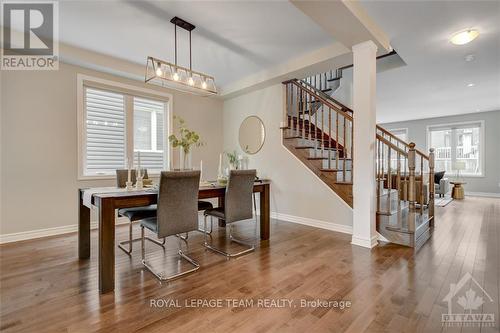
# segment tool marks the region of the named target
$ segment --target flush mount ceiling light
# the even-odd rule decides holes
[[[190,92],[195,94],[206,95],[217,95],[217,90],[215,80],[212,76],[192,70],[192,58],[191,31],[195,29],[194,25],[175,16],[170,22],[175,25],[174,32],[174,44],[175,42],[174,55],[175,61],[172,63],[149,56],[147,62],[145,78],[145,82],[158,85],[171,87],[178,90]],[[177,64],[177,27],[183,28],[189,32],[189,68],[183,67]]]
[[[476,85],[474,83],[471,83],[467,84],[467,87],[473,87]]]
[[[468,43],[472,41],[479,36],[479,31],[475,29],[469,29],[467,30],[461,31],[454,34],[452,36],[450,39],[450,43],[457,45],[463,45]]]

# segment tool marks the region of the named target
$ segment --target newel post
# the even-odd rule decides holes
[[[409,144],[408,159],[409,176],[408,193],[409,207],[410,215],[408,227],[409,227],[409,231],[415,231],[415,224],[414,215],[416,208],[416,187],[415,180],[416,158],[416,154],[415,143],[412,142]]]
[[[434,148],[430,148],[429,153],[429,207],[428,211],[429,217],[429,218],[433,217],[430,223],[430,226],[433,227],[434,225],[434,202],[435,190],[434,179],[435,161]]]

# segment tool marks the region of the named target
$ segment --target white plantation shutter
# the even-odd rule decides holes
[[[141,167],[151,170],[164,170],[165,155],[163,149],[165,137],[164,127],[165,103],[149,99],[134,97],[133,105],[134,119],[134,159],[137,164],[138,151],[141,155]]]
[[[126,167],[126,161],[134,161],[137,168],[138,151],[141,155],[141,167],[146,168],[153,174],[157,174],[168,166],[168,147],[167,143],[168,129],[168,96],[158,95],[154,92],[144,89],[138,89],[110,81],[94,81],[90,80],[82,80],[78,88],[79,152],[79,179],[98,178],[111,178],[115,176],[117,169],[122,169]]]
[[[84,175],[90,176],[95,175],[102,175],[115,174],[115,170],[123,168],[125,164],[126,153],[125,118],[125,96],[122,94],[86,87],[85,90],[85,131],[86,135],[85,140],[85,158]]]

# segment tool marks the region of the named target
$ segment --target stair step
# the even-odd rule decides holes
[[[331,158],[330,161],[330,165],[328,159],[328,158],[323,160],[322,167],[324,169],[335,169],[347,171],[352,171],[352,160],[348,159],[347,158],[344,162],[344,159],[339,159],[338,162],[338,166],[336,158]]]
[[[316,149],[313,147],[311,147],[309,151],[309,157],[322,157],[328,159],[328,158],[335,159],[336,157],[337,150],[334,148],[330,148],[322,150],[320,149]]]
[[[332,89],[330,88],[326,88],[328,89],[322,89],[321,91],[325,93],[328,92],[332,91]]]

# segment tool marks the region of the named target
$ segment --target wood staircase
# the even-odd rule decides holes
[[[339,85],[338,80],[329,78],[327,73],[301,80],[295,79],[283,82],[284,86],[285,109],[282,130],[284,146],[350,206],[354,208],[352,190],[353,182],[353,111],[330,96]],[[375,141],[377,149],[376,168],[375,178],[377,185],[377,231],[385,238],[391,242],[419,249],[431,235],[434,222],[434,154],[432,148],[428,156],[416,148],[414,144],[405,142],[378,125]]]

